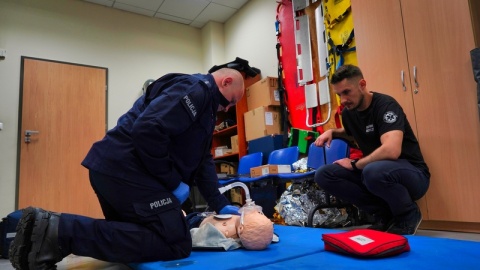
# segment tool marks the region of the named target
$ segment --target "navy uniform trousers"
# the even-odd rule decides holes
[[[59,245],[65,255],[72,253],[81,256],[86,256],[110,262],[127,263],[177,259],[189,257],[192,247],[191,236],[179,202],[177,198],[156,181],[148,181],[144,183],[139,181],[132,182],[90,171],[90,182],[97,195],[106,219],[95,219],[83,216],[68,214],[61,214],[59,228]]]
[[[315,182],[323,189],[337,197],[355,205],[370,214],[374,215],[399,216],[408,212],[417,207],[414,202],[422,197],[428,189],[430,181],[428,177],[419,169],[406,160],[402,159],[396,160],[386,160],[373,162],[369,164],[361,171],[351,171],[337,164],[331,164],[320,167],[315,174]]]

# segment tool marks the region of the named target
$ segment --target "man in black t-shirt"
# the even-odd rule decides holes
[[[424,160],[417,140],[402,108],[395,99],[387,95],[368,91],[366,86],[366,82],[360,69],[352,65],[344,65],[338,69],[332,77],[331,84],[335,93],[339,96],[341,103],[345,107],[342,112],[342,118],[343,128],[327,130],[316,139],[315,145],[329,147],[332,137],[352,136],[363,153],[363,158],[359,159],[344,158],[336,161],[332,164],[320,167],[315,175],[315,181],[322,188],[338,198],[345,200],[374,216],[376,222],[368,228],[392,233],[406,235],[415,234],[422,219],[421,213],[415,201],[421,198],[428,189],[430,181],[430,175],[428,167]]]

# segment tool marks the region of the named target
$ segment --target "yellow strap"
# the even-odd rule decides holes
[[[324,17],[326,17],[326,24],[327,28],[332,29],[336,24],[340,22],[347,16],[348,16],[349,12],[351,11],[351,7],[349,6],[345,11],[345,12],[341,14],[336,18],[330,21],[330,15],[328,14]]]

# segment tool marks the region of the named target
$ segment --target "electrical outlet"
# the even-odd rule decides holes
[[[6,57],[6,53],[7,53],[6,49],[1,49],[0,47],[0,58],[4,58],[3,59]]]

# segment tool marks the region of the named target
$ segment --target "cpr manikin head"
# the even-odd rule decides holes
[[[242,244],[246,249],[253,250],[262,250],[266,248],[272,242],[273,234],[273,224],[270,219],[265,216],[258,205],[253,207],[245,207],[241,209],[242,215],[240,219],[240,223],[237,230],[240,240]]]

